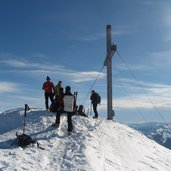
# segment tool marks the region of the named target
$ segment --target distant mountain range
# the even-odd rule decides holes
[[[135,129],[141,132],[149,138],[155,141],[161,145],[162,145],[167,148],[170,149],[171,149],[171,123],[165,124],[167,123],[163,123],[149,122],[151,123],[134,124],[128,124],[129,127],[130,125],[130,127]]]

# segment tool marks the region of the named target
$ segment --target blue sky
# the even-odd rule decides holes
[[[170,0],[161,1],[145,0],[81,0],[70,1],[68,0],[61,1],[57,0],[31,0],[27,1],[21,0],[1,0],[0,3],[0,94],[0,112],[10,109],[21,107],[26,103],[32,107],[36,107],[45,108],[44,101],[44,95],[42,89],[42,85],[48,74],[56,85],[59,79],[63,81],[63,87],[70,85],[73,91],[79,91],[77,104],[84,104],[87,110],[90,108],[89,93],[91,87],[99,72],[103,65],[104,60],[106,56],[106,25],[112,25],[112,41],[116,44],[120,56],[115,52],[112,62],[113,72],[113,104],[116,114],[116,120],[120,122],[137,122],[162,121],[160,113],[166,121],[171,121],[171,78],[170,74],[171,70],[171,4]],[[102,103],[98,108],[100,117],[107,117],[106,92],[106,69],[105,66],[93,88],[101,94],[102,99]],[[159,113],[155,110],[159,109]],[[123,58],[126,64],[123,62]]]

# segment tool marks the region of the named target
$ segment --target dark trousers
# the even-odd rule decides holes
[[[72,118],[73,112],[67,112],[67,118],[68,128],[68,132],[72,132],[73,128],[72,122]],[[62,109],[60,112],[59,110],[56,114],[56,119],[55,124],[60,124],[60,115],[64,112]]]
[[[93,103],[93,110],[96,118],[97,117],[98,117],[97,107],[97,103]]]
[[[47,110],[49,109],[49,105],[48,100],[49,98],[52,104],[53,102],[53,94],[51,93],[47,93],[43,94],[45,95],[45,105]]]
[[[72,132],[73,128],[72,122],[72,118],[73,112],[67,112],[67,116],[68,128],[68,132]]]
[[[63,109],[59,110],[58,110],[56,114],[56,119],[55,124],[60,124],[60,116],[63,112],[64,113]]]

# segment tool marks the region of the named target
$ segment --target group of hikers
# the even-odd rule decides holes
[[[62,81],[58,81],[57,85],[55,87],[49,76],[47,76],[46,80],[43,84],[42,88],[44,91],[45,100],[45,104],[46,110],[56,112],[56,121],[51,125],[57,128],[58,128],[60,124],[60,115],[64,113],[67,113],[68,132],[72,132],[73,128],[72,121],[72,117],[75,113],[76,114],[84,116],[88,116],[85,114],[85,110],[83,106],[84,105],[79,105],[79,108],[77,107],[76,102],[76,97],[71,92],[71,88],[70,86],[66,86],[65,88],[65,92],[64,93],[64,89],[62,86]],[[95,116],[92,118],[98,118],[97,106],[100,102],[100,96],[95,91],[94,89],[93,91],[92,89],[90,98],[93,109]],[[51,102],[51,105],[49,105],[49,98]]]

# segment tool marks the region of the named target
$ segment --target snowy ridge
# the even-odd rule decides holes
[[[54,122],[55,117],[52,113],[41,110],[32,109],[27,113],[26,124],[26,134],[29,134],[34,139],[38,140],[41,146],[45,148],[45,150],[41,150],[35,146],[23,149],[15,145],[11,145],[14,141],[16,132],[22,133],[23,127],[23,118],[21,109],[10,110],[0,114],[0,123],[1,127],[0,132],[0,170],[5,171],[10,171],[14,170],[21,171],[25,170],[36,171],[42,170],[55,171],[130,171],[171,171],[171,151],[159,145],[138,132],[124,125],[111,121],[100,119],[95,120],[91,118],[86,118],[77,116],[73,116],[74,131],[69,137],[67,134],[67,123],[65,115],[61,117],[61,124],[59,129],[53,129],[50,125]]]

